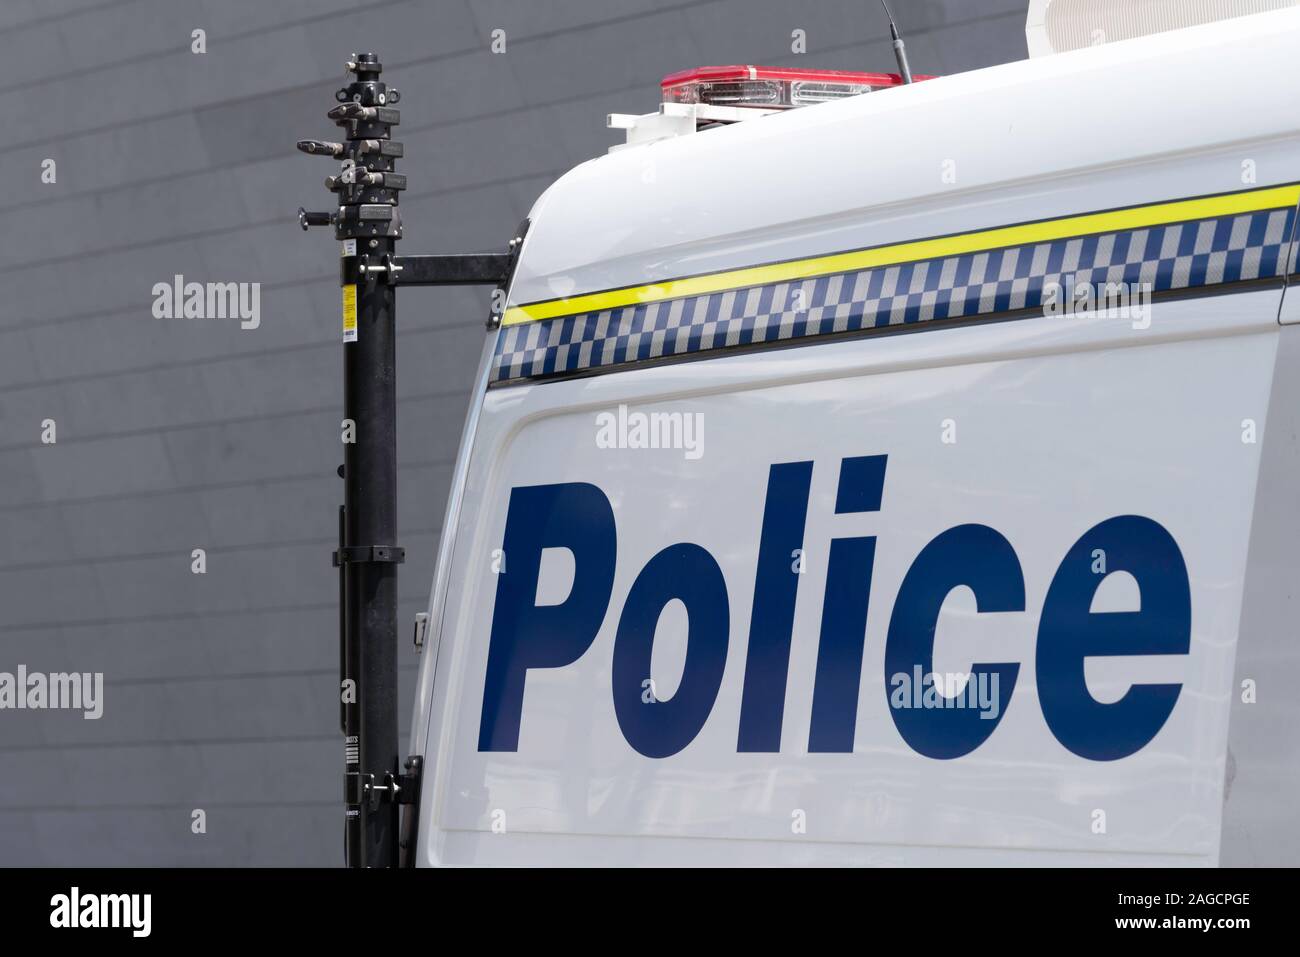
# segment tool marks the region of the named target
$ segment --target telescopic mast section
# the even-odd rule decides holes
[[[396,545],[396,288],[405,285],[507,285],[523,229],[504,253],[399,257],[395,247],[403,232],[398,200],[408,178],[394,169],[404,147],[391,139],[391,128],[399,124],[399,93],[379,79],[383,68],[375,53],[354,54],[345,66],[352,79],[334,95],[339,104],[326,114],[347,134],[342,142],[299,140],[298,150],[341,160],[340,172],[325,179],[325,186],[338,197],[335,212],[297,211],[301,228],[332,225],[343,250],[340,265],[343,312],[344,463],[338,471],[344,482],[344,504],[338,517],[339,545],[333,564],[339,569],[341,726],[345,741],[345,848],[348,867],[389,867],[413,864],[422,761],[416,756],[398,764],[397,653],[397,567],[404,559],[404,550]],[[488,317],[489,330],[500,323],[499,312]]]

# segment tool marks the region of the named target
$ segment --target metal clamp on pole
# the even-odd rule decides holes
[[[347,564],[352,564],[368,562],[391,563],[399,564],[404,563],[405,555],[404,548],[393,546],[351,546],[338,548],[333,554],[333,564],[335,568]]]
[[[344,799],[346,804],[366,805],[372,811],[378,809],[381,804],[412,805],[417,803],[422,774],[422,757],[413,756],[406,759],[405,766],[407,773],[399,775],[386,774],[382,784],[376,784],[374,775],[369,773],[345,773]]]
[[[365,255],[354,257],[344,257],[343,263],[341,267],[346,283],[349,270],[355,270],[357,281],[372,280],[383,277],[391,284],[395,283],[397,274],[403,270],[403,266],[399,265],[394,257],[385,255],[382,261],[377,264],[370,261],[369,257]]]

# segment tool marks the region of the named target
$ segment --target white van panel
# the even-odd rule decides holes
[[[1235,294],[1155,303],[1149,330],[1121,320],[1036,318],[759,352],[691,363],[488,391],[470,457],[440,637],[423,669],[426,781],[421,810],[421,864],[536,863],[1217,863],[1228,712],[1260,446],[1243,440],[1244,419],[1264,431],[1279,331],[1277,288]],[[1114,760],[1091,760],[1067,749],[1048,725],[1035,681],[1036,635],[1048,587],[1072,544],[1097,523],[1124,515],[1144,516],[1167,529],[1185,562],[1191,605],[1189,653],[1089,660],[1085,674],[1093,698],[1115,702],[1133,683],[1181,684],[1171,715],[1147,745]],[[591,644],[573,664],[526,672],[516,750],[480,751],[480,724],[504,529],[512,489],[551,483],[592,483],[608,498],[617,529],[617,557],[608,607]],[[1004,535],[1024,575],[1024,611],[978,615],[965,588],[950,594],[936,628],[935,671],[969,671],[979,661],[1020,664],[1015,689],[988,739],[965,756],[942,760],[921,755],[900,736],[886,698],[884,648],[901,581],[922,549],[945,530],[974,522]],[[679,752],[658,759],[637,752],[621,730],[611,691],[614,637],[633,581],[652,555],[680,541],[708,550],[724,577],[730,622],[721,686],[700,731]],[[812,460],[813,464],[779,752],[739,752],[737,738],[760,530],[770,465]],[[810,754],[809,729],[830,539],[876,536],[853,751]],[[620,406],[703,415],[703,455],[691,460],[679,449],[598,449],[596,416]],[[844,456],[888,455],[879,512],[835,515],[837,478]],[[652,667],[660,699],[676,684],[686,646],[687,616],[679,608],[660,619]],[[563,601],[574,563],[544,565],[536,602]],[[1098,611],[1121,610],[1136,597],[1116,574]]]

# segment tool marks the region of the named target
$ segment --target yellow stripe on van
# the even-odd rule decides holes
[[[846,272],[1108,232],[1122,231],[1242,213],[1293,207],[1300,198],[1300,183],[1072,216],[772,264],[751,267],[509,307],[502,320],[506,326],[633,305]]]

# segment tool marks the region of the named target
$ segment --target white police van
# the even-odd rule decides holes
[[[534,205],[500,327],[488,335],[446,515],[415,704],[410,752],[424,757],[419,864],[1295,864],[1299,862],[1300,444],[1300,296],[1291,290],[1300,181],[1300,12],[1287,9],[901,86],[886,78],[722,67],[669,78],[659,115],[615,119],[631,142],[562,176]],[[798,110],[784,107],[889,86]]]

